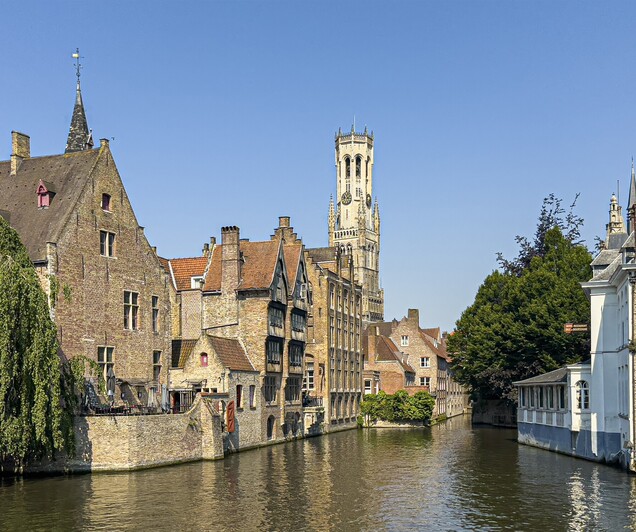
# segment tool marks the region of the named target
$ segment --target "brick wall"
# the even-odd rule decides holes
[[[55,247],[49,245],[49,273],[57,276],[59,291],[54,311],[62,350],[67,357],[82,355],[97,361],[97,346],[114,346],[114,370],[117,377],[153,380],[153,351],[161,351],[161,369],[159,385],[167,383],[167,369],[170,364],[171,342],[171,327],[169,281],[135,216],[108,147],[102,146],[100,156],[90,176],[87,180],[76,210],[72,213]],[[124,330],[124,290],[138,293],[138,330]],[[100,230],[115,234],[113,257],[102,256],[100,252]],[[158,331],[154,332],[152,326],[152,296],[157,296],[159,310]],[[110,194],[110,211],[103,210],[101,204],[103,193]],[[119,389],[114,397],[119,398]]]

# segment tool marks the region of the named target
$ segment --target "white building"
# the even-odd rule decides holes
[[[589,361],[573,365],[515,383],[519,390],[518,435],[519,442],[601,462],[615,463],[636,472],[636,457],[633,449],[636,438],[634,431],[634,361],[628,347],[633,334],[633,294],[636,277],[634,222],[636,218],[636,181],[633,167],[629,201],[630,226],[628,237],[617,197],[612,195],[605,247],[592,262],[593,278],[581,286],[591,298],[591,356]]]

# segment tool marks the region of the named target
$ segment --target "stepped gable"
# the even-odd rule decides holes
[[[209,335],[209,339],[216,353],[224,366],[235,371],[244,371],[255,372],[256,370],[249,360],[245,351],[239,340],[235,339],[218,337]]]
[[[9,213],[9,221],[12,227],[18,231],[33,263],[46,261],[46,242],[58,242],[60,234],[77,203],[90,177],[92,170],[104,148],[80,151],[66,154],[27,158],[22,160],[15,175],[11,175],[11,161],[0,162],[0,210]],[[55,193],[48,208],[38,208],[37,190],[40,180],[48,184],[46,188]]]

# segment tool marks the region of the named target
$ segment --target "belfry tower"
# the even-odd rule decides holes
[[[362,318],[365,323],[383,320],[384,294],[379,283],[380,221],[378,202],[372,203],[373,188],[374,140],[373,133],[369,134],[365,126],[364,133],[356,133],[353,126],[351,132],[346,134],[339,130],[335,137],[335,159],[337,180],[336,203],[331,199],[329,209],[329,245],[339,248],[341,255],[352,256],[356,280],[362,287]]]

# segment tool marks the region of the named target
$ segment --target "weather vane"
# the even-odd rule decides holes
[[[79,83],[81,73],[80,72],[80,68],[81,70],[82,66],[80,62],[80,55],[79,48],[77,48],[75,53],[72,54],[72,57],[77,60],[76,61],[75,67],[76,65],[76,75]]]

